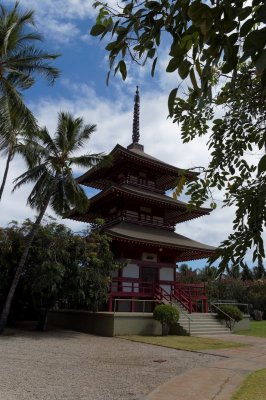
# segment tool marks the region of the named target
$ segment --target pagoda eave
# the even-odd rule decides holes
[[[125,222],[120,223],[107,229],[106,228],[106,233],[114,240],[122,241],[128,243],[139,245],[151,246],[163,249],[173,249],[178,250],[178,258],[179,256],[181,261],[196,259],[207,258],[214,254],[216,250],[214,247],[203,244],[171,231],[163,231],[163,230],[150,227],[143,227]]]

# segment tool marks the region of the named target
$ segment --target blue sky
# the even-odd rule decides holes
[[[97,131],[86,150],[92,152],[109,151],[118,143],[126,147],[131,141],[133,99],[136,85],[140,85],[141,103],[140,128],[141,140],[146,152],[167,162],[182,168],[187,168],[207,164],[209,157],[207,146],[208,135],[185,145],[181,141],[179,127],[167,119],[167,98],[171,89],[177,86],[178,80],[176,74],[168,74],[164,71],[168,61],[167,47],[162,47],[155,78],[151,78],[148,69],[128,64],[129,73],[127,81],[123,82],[120,76],[112,78],[108,87],[105,82],[108,69],[107,55],[104,49],[104,43],[99,42],[98,38],[90,37],[89,32],[93,24],[96,13],[92,6],[93,0],[20,0],[21,7],[35,10],[38,29],[43,35],[45,39],[43,47],[51,52],[61,53],[61,57],[54,63],[63,72],[53,87],[49,87],[43,80],[38,80],[35,86],[24,94],[26,101],[41,125],[46,125],[51,133],[55,129],[58,111],[69,111],[84,118],[85,122],[97,124]],[[200,218],[177,226],[177,232],[196,240],[215,246],[228,235],[231,229],[234,209],[223,209],[219,207],[210,216]],[[31,187],[25,187],[11,196],[12,180],[25,170],[21,159],[16,158],[13,163],[6,191],[1,206],[0,225],[4,225],[13,219],[21,221],[27,217],[33,217],[34,212],[26,206],[26,199]],[[83,228],[81,223],[67,222],[70,227],[77,231]],[[221,193],[214,193],[219,206],[221,203]],[[205,266],[205,260],[190,265]],[[3,5],[11,5],[14,1],[4,0]],[[0,158],[0,171],[4,166],[4,160]],[[116,4],[115,0],[109,0],[110,3]],[[76,175],[85,171],[75,171]]]

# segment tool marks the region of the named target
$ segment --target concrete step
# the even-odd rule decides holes
[[[192,336],[199,336],[214,335],[218,335],[231,334],[231,331],[229,330],[225,331],[217,331],[213,332],[209,331],[211,332],[198,331],[194,331],[189,334]]]
[[[201,335],[206,335],[225,334],[230,333],[230,329],[225,326],[212,314],[203,314],[199,315],[199,314],[194,313],[192,314],[188,314],[189,319],[185,315],[181,315],[179,319],[179,324],[188,334],[190,326],[190,335],[196,336]]]

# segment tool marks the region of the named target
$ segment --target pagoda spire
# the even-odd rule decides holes
[[[134,106],[133,123],[133,127],[132,142],[134,143],[138,143],[139,141],[140,136],[139,131],[139,114],[140,102],[139,89],[137,85],[136,89],[136,93],[134,99]]]

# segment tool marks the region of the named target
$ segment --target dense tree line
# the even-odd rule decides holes
[[[52,307],[84,309],[95,311],[102,307],[107,300],[110,278],[114,270],[118,267],[110,250],[110,241],[107,236],[101,233],[101,225],[95,225],[91,231],[84,231],[82,235],[75,234],[63,224],[59,224],[52,220],[48,220],[41,224],[33,240],[21,278],[12,305],[9,322],[25,319],[38,320],[38,329],[44,329],[48,312]],[[26,220],[21,225],[13,221],[5,228],[0,228],[0,241],[2,250],[0,256],[0,308],[3,306],[19,260],[27,243],[27,237],[33,226],[33,221]]]
[[[210,301],[230,301],[247,304],[249,305],[249,311],[253,317],[257,318],[257,314],[266,319],[266,272],[263,265],[257,266],[250,268],[245,264],[244,268],[242,268],[233,266],[225,272],[218,268],[213,266],[207,266],[202,269],[194,270],[186,264],[181,264],[178,268],[177,277],[178,281],[185,283],[200,283],[204,282],[206,287],[207,295]],[[241,311],[247,312],[246,308]]]

